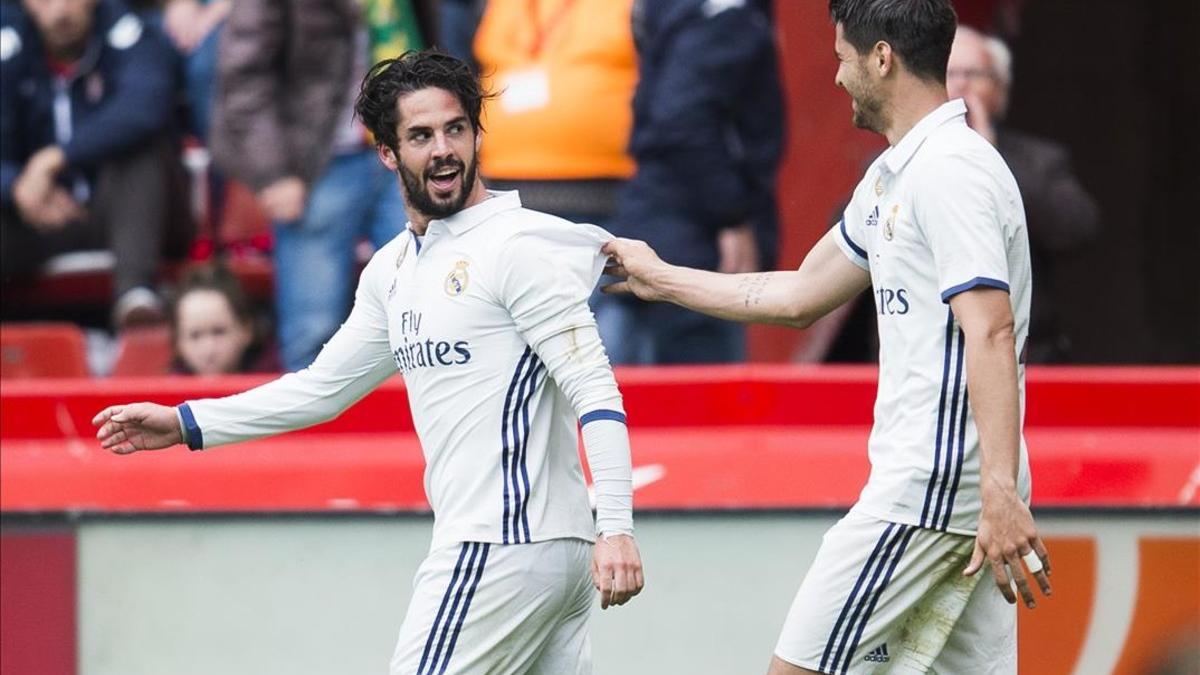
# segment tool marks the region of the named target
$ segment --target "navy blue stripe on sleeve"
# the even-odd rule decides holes
[[[866,250],[856,244],[850,237],[846,228],[844,219],[839,222],[840,232],[843,238],[850,248],[860,257],[865,261],[869,259]]]
[[[601,409],[587,413],[580,418],[580,424],[582,426],[594,421],[605,420],[610,420],[619,422],[623,424],[627,423],[625,414],[614,410]]]
[[[187,441],[188,447],[192,450],[199,450],[203,448],[203,438],[202,433],[188,404],[185,403],[178,406],[179,411],[187,434]]]
[[[943,302],[948,302],[953,296],[980,286],[992,287],[1009,293],[1010,287],[1006,282],[988,277],[975,277],[975,278],[961,284],[952,287],[942,292],[941,297]]]

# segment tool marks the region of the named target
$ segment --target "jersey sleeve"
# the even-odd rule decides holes
[[[834,227],[835,235],[835,240],[842,251],[852,262],[865,270],[870,271],[869,260],[867,252],[863,245],[866,241],[857,230],[861,229],[847,223],[848,211],[843,212],[842,217]]]
[[[245,392],[223,398],[190,401],[178,407],[190,448],[198,449],[269,436],[310,426],[334,418],[397,371],[390,351],[385,304],[394,267],[391,263],[398,251],[393,245],[378,252],[362,273],[350,316],[323,348],[311,366]]]
[[[595,319],[588,305],[588,300],[602,272],[607,257],[599,250],[612,236],[602,229],[591,225],[567,224],[557,227],[534,228],[515,234],[502,244],[497,282],[501,301],[510,313],[517,329],[527,343],[535,348],[544,339],[561,332],[595,324]]]
[[[844,208],[840,218],[833,228],[835,241],[844,254],[855,264],[865,270],[870,271],[869,256],[866,246],[867,241],[863,219],[857,211],[861,210],[856,206],[857,196],[864,191],[864,186],[870,181],[870,177],[876,173],[877,160],[868,170],[865,176],[856,188],[850,201]]]
[[[915,202],[916,220],[933,254],[941,299],[946,302],[959,293],[982,286],[1008,291],[1010,282],[1007,258],[1006,235],[1001,215],[1004,211],[998,201],[1003,198],[1002,186],[975,160],[964,156],[947,158],[929,170],[919,191],[920,198]]]

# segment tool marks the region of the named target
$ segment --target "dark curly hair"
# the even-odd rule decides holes
[[[924,80],[945,83],[947,64],[957,25],[957,18],[950,0],[829,0],[829,10],[833,22],[842,24],[844,37],[860,54],[867,52],[879,41],[887,42],[912,74]]]
[[[410,50],[395,58],[382,60],[374,65],[364,77],[355,104],[355,113],[378,142],[397,153],[398,149],[397,127],[399,122],[397,101],[403,95],[426,88],[435,87],[449,92],[457,98],[465,111],[474,130],[478,132],[482,130],[481,115],[483,101],[493,95],[484,90],[468,64],[441,51],[431,49],[420,51]]]

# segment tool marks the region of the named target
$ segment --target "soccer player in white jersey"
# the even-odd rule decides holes
[[[949,0],[830,0],[839,65],[835,81],[852,96],[854,124],[886,136],[890,147],[872,164],[857,187],[842,220],[811,250],[798,271],[726,276],[664,264],[644,243],[620,239],[606,246],[624,280],[606,289],[675,303],[722,318],[805,326],[871,286],[879,320],[880,380],[868,450],[872,467],[869,479],[852,511],[829,530],[786,618],[769,673],[1016,673],[1016,595],[1035,607],[1025,567],[1048,596],[1049,560],[1029,511],[1030,478],[1021,428],[1024,404],[1024,345],[1028,332],[1031,283],[1027,234],[1021,199],[1010,171],[990,144],[967,126],[963,101],[948,101],[944,76],[957,21]],[[986,562],[996,583],[978,582]]]
[[[380,160],[398,175],[405,192],[409,228],[375,254],[362,273],[351,315],[309,368],[240,394],[221,399],[189,401],[175,408],[143,403],[109,407],[95,417],[102,445],[121,454],[182,444],[199,449],[276,434],[329,420],[399,370],[405,379],[413,418],[426,460],[425,489],[435,517],[431,549],[418,572],[391,665],[393,675],[460,673],[536,673],[562,675],[591,673],[588,615],[596,587],[602,607],[624,604],[644,586],[640,558],[632,533],[632,493],[629,445],[621,399],[586,301],[606,261],[599,248],[610,238],[604,231],[521,208],[517,193],[488,193],[477,173],[481,105],[486,96],[465,63],[436,52],[413,52],[377,64],[365,79],[355,110],[377,139]],[[579,424],[597,492],[594,521],[577,453]]]

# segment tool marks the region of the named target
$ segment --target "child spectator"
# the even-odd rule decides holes
[[[174,373],[209,376],[236,373],[278,371],[270,354],[263,349],[252,306],[236,277],[222,265],[205,265],[191,269],[181,283],[171,311],[172,342],[175,355],[171,366]]]

